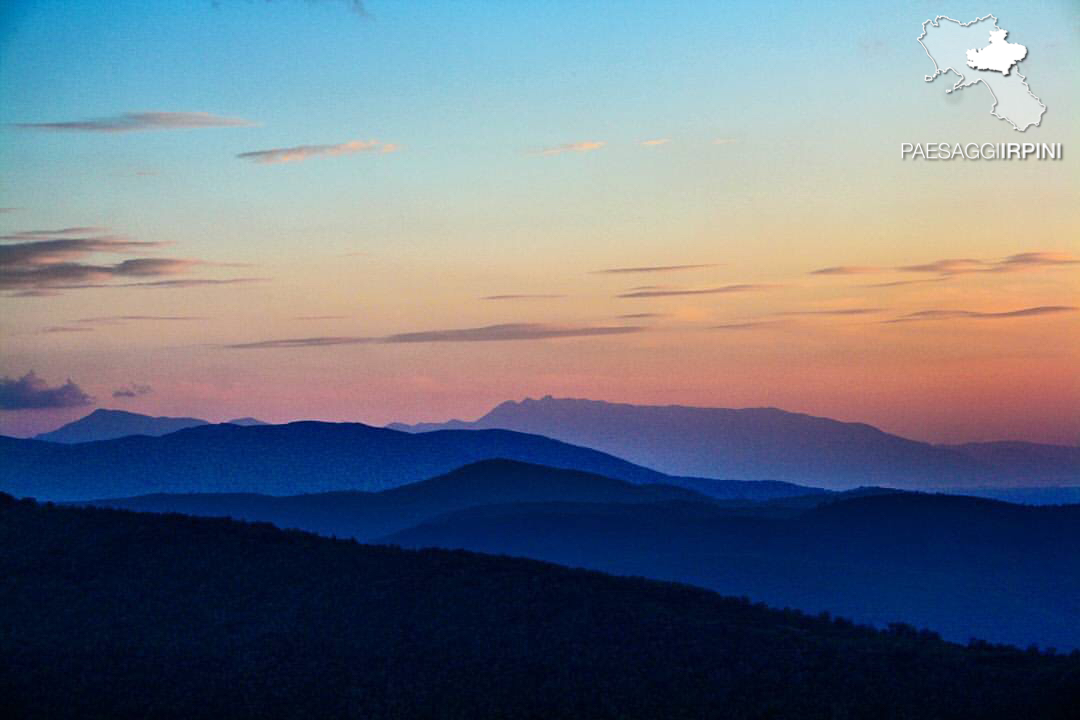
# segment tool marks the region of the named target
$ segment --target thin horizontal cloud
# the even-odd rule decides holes
[[[254,277],[242,277],[238,278],[213,279],[195,278],[108,284],[96,284],[65,286],[58,286],[62,289],[122,288],[183,288],[220,286],[266,282],[270,278]]]
[[[855,316],[873,314],[879,313],[885,311],[881,308],[863,307],[857,308],[849,308],[808,310],[788,311],[775,313],[776,316],[792,317],[803,316]]]
[[[900,287],[904,286],[947,281],[951,280],[953,276],[947,275],[938,277],[902,280],[874,283],[860,286],[864,288],[883,288]]]
[[[10,234],[0,235],[0,241],[16,241],[33,240],[74,236],[104,235],[109,232],[108,228],[89,226],[82,227],[69,227],[50,230],[39,230],[21,231]]]
[[[197,263],[185,260],[149,259],[136,259],[110,265],[89,265],[80,263],[64,262],[28,267],[7,267],[0,265],[0,289],[38,288],[71,289],[86,287],[90,283],[123,277],[146,277],[181,273]],[[104,286],[119,287],[125,284],[100,283]]]
[[[717,267],[717,264],[684,264],[680,265],[666,265],[610,268],[593,271],[591,274],[612,275],[662,273],[675,272]]]
[[[935,274],[945,277],[976,273],[1007,273],[1080,264],[1080,260],[1065,253],[1047,252],[1025,252],[998,259],[956,258],[947,258],[925,263],[891,267],[867,266],[838,266],[822,268],[808,273],[814,275],[838,275],[879,274],[893,272],[928,274]],[[894,286],[918,281],[900,281],[896,283],[880,284],[876,287]]]
[[[522,341],[578,337],[617,335],[639,332],[645,328],[633,326],[569,326],[526,323],[511,323],[472,328],[415,332],[372,337],[352,336],[311,337],[233,344],[225,347],[232,349],[258,349],[335,346],[340,345],[375,344],[442,343]]]
[[[125,387],[115,389],[112,394],[112,398],[123,399],[129,399],[144,396],[152,393],[154,389],[149,385],[132,383]]]
[[[698,289],[637,290],[617,295],[618,298],[648,298],[678,296],[711,295],[760,291],[775,288],[777,285],[763,284],[737,284],[718,287]]]
[[[62,334],[67,333],[90,332],[94,331],[94,327],[78,326],[51,326],[43,329],[40,332],[44,334]]]
[[[315,315],[311,316],[296,316],[291,319],[301,321],[313,321],[336,320],[347,319],[348,316],[340,315]]]
[[[480,300],[496,301],[519,300],[529,300],[556,299],[565,298],[567,295],[555,294],[503,294],[501,295],[493,295],[481,297]]]
[[[323,156],[334,157],[358,153],[369,153],[386,154],[395,152],[400,149],[398,145],[391,143],[381,143],[375,140],[354,140],[338,144],[324,145],[304,145],[239,153],[236,157],[240,159],[249,160],[259,164],[275,164],[300,163],[312,157]]]
[[[665,317],[665,314],[659,313],[630,313],[616,316],[619,319],[631,320],[640,319],[653,319],[663,317]]]
[[[1066,313],[1076,312],[1079,308],[1072,306],[1037,306],[1017,310],[998,312],[988,312],[961,310],[946,310],[938,309],[921,311],[883,322],[888,324],[914,322],[967,319],[990,320],[1036,317]]]
[[[3,297],[16,298],[28,298],[51,297],[63,294],[55,290],[37,289],[31,289],[29,290],[25,290],[6,293]]]
[[[752,321],[725,323],[711,326],[710,329],[717,330],[738,331],[759,329],[765,327],[773,326],[779,324],[779,321],[772,321],[764,320],[762,321]]]
[[[643,146],[659,146],[668,144],[673,141],[669,138],[659,138],[655,139],[644,140],[640,144]]]
[[[170,316],[148,315],[117,315],[113,316],[90,317],[79,319],[78,322],[84,324],[107,325],[120,324],[128,322],[157,321],[197,321],[208,319],[202,316]]]
[[[866,266],[832,266],[811,271],[809,274],[814,275],[846,275],[869,274],[877,274],[888,271],[882,267]]]
[[[143,131],[252,126],[256,123],[240,118],[219,116],[203,112],[136,112],[123,114],[111,117],[74,121],[35,123],[18,123],[16,127],[35,130],[116,133],[134,132]]]
[[[546,156],[552,156],[570,153],[585,153],[600,149],[606,145],[606,142],[600,141],[584,141],[582,142],[564,144],[545,148],[540,151],[540,154]]]
[[[0,410],[8,411],[65,408],[84,406],[92,403],[94,398],[86,393],[70,379],[63,385],[50,387],[45,381],[31,371],[17,380],[6,376],[0,378]]]
[[[0,268],[16,266],[40,266],[72,260],[91,253],[123,253],[160,247],[162,243],[146,242],[136,242],[113,236],[38,239],[9,244],[0,245]]]
[[[191,279],[159,281],[151,279],[185,274],[194,268],[214,265],[200,260],[185,258],[139,257],[112,262],[87,262],[92,255],[127,254],[158,249],[165,243],[132,240],[119,236],[105,234],[91,235],[102,228],[70,227],[57,230],[33,230],[0,236],[0,290],[12,291],[8,296],[40,296],[61,290],[94,287],[125,287],[163,283],[178,287],[180,283],[203,282]]]

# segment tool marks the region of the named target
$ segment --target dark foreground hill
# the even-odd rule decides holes
[[[1022,443],[990,443],[948,447],[905,439],[862,423],[845,422],[772,408],[731,409],[678,406],[646,406],[550,397],[503,403],[474,422],[390,426],[420,432],[442,429],[479,429],[500,428],[539,434],[606,452],[669,474],[750,480],[771,479],[838,489],[869,485],[914,489],[1002,486],[1080,485],[1080,449]]]
[[[409,552],[216,519],[41,506],[0,495],[0,700],[8,717],[28,718],[493,718],[764,718],[1067,718],[1080,701],[1080,658],[1055,657],[984,645],[956,646],[906,627],[880,633],[843,622],[772,610],[697,589],[577,571],[528,561],[444,551]]]
[[[426,479],[479,460],[504,458],[590,472],[635,483],[695,484],[701,480],[673,478],[603,453],[538,436],[503,430],[438,432],[414,434],[350,423],[301,422],[282,425],[242,426],[227,424],[198,426],[160,437],[133,436],[104,441],[68,445],[0,436],[0,490],[15,495],[62,501],[161,493],[208,492],[251,492],[280,495],[348,490],[380,490]],[[782,483],[731,483],[702,482],[702,492],[744,492],[768,496],[800,494],[811,490]]]
[[[684,582],[777,605],[814,612],[826,610],[881,626],[898,620],[933,629],[959,642],[973,636],[1025,646],[1032,643],[1062,649],[1080,648],[1080,506],[1028,507],[977,498],[896,493],[823,502],[815,498],[811,509],[784,515],[765,510],[791,508],[795,501],[780,501],[738,510],[685,503],[641,505],[539,503],[478,507],[452,513],[387,539],[407,547],[459,548],[533,558],[620,574]]]
[[[282,528],[306,530],[328,536],[347,537],[368,541],[408,528],[447,513],[481,505],[556,501],[598,503],[648,503],[662,501],[711,502],[707,497],[691,490],[668,485],[647,484],[637,485],[594,474],[505,460],[484,460],[458,469],[438,477],[374,493],[358,492],[338,492],[279,497],[257,494],[160,494],[91,501],[93,505],[138,511],[169,512],[270,522]]]

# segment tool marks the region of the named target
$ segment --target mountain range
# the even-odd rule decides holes
[[[669,485],[651,484],[637,485],[596,474],[505,460],[483,460],[437,477],[377,492],[336,492],[277,497],[260,494],[159,494],[91,501],[85,504],[138,511],[173,512],[203,516],[222,516],[251,521],[265,521],[287,529],[301,529],[329,536],[350,537],[363,541],[370,541],[452,512],[480,505],[561,501],[568,502],[633,504],[672,501],[712,503],[711,499],[692,490]]]
[[[878,485],[913,489],[1080,485],[1080,448],[1019,442],[975,443],[952,446],[934,445],[898,437],[866,424],[845,422],[771,408],[728,409],[679,406],[645,406],[576,399],[547,398],[504,402],[477,420],[415,425],[393,424],[392,428],[414,432],[500,428],[541,435],[606,452],[671,475],[750,480],[775,480],[832,488]]]
[[[108,409],[97,409],[86,416],[52,431],[34,436],[39,440],[63,443],[78,443],[112,439],[134,435],[161,436],[192,427],[210,424],[207,420],[187,417],[155,417],[125,411]],[[267,424],[254,418],[246,417],[229,420],[228,424],[249,426]]]
[[[439,547],[532,558],[617,574],[683,582],[780,606],[815,612],[828,611],[878,626],[900,620],[933,629],[954,642],[976,637],[1023,646],[1031,644],[1062,649],[1080,649],[1080,565],[1076,561],[1080,540],[1080,506],[1029,507],[970,497],[900,493],[817,499],[803,511],[776,512],[791,500],[780,500],[735,509],[681,501],[640,505],[561,502],[484,505],[449,513],[383,539],[403,547]]]
[[[445,431],[415,434],[351,423],[300,422],[281,425],[200,425],[159,437],[131,436],[103,441],[69,444],[0,437],[0,491],[57,501],[84,500],[155,493],[226,492],[284,495],[349,490],[375,491],[424,480],[480,460],[503,458],[583,471],[638,484],[686,485],[707,493],[765,497],[801,495],[815,490],[784,483],[743,483],[673,477],[625,461],[604,453],[539,436],[503,430]]]
[[[370,546],[226,520],[39,505],[0,494],[0,701],[7,717],[64,719],[365,717],[374,720],[408,717],[477,718],[858,718],[1072,718],[1080,700],[1080,659],[973,642],[963,647],[900,623],[880,632],[843,620],[766,607],[681,585],[609,576],[520,559],[434,550],[420,552]]]
[[[1080,541],[1080,506],[1028,507],[981,499],[873,489],[751,501],[739,499],[720,500],[670,485],[635,485],[599,475],[503,460],[477,462],[431,479],[376,493],[332,493],[282,497],[247,494],[183,494],[97,500],[89,504],[122,509],[230,517],[341,537],[413,547],[437,547],[525,557],[620,574],[683,582],[807,612],[829,611],[879,626],[901,621],[931,628],[951,640],[965,641],[972,636],[1024,646],[1034,643],[1063,649],[1080,648],[1080,569],[1075,560]]]

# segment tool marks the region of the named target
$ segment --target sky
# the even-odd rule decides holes
[[[40,433],[100,407],[219,420],[249,415],[273,422],[314,419],[382,424],[477,417],[501,401],[546,394],[627,402],[735,407],[772,406],[873,425],[933,443],[1017,439],[1075,445],[1080,442],[1080,127],[1080,7],[1074,2],[925,3],[597,2],[397,2],[389,0],[119,0],[109,3],[12,0],[0,10],[0,434]],[[1021,133],[990,114],[992,99],[981,85],[950,93],[917,40],[924,21],[941,14],[968,21],[990,13],[1029,53],[1018,67],[1047,109],[1040,126]],[[1061,142],[1066,158],[1052,162],[923,162],[900,159],[900,143]]]

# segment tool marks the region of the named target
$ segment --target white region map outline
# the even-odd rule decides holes
[[[940,75],[953,71],[960,79],[945,92],[949,93],[981,82],[990,93],[993,99],[990,114],[1011,124],[1016,131],[1025,132],[1030,125],[1021,130],[1010,118],[1000,115],[996,111],[999,101],[991,86],[978,77],[969,82],[961,71],[951,66],[942,69],[922,40],[928,34],[927,25],[930,24],[934,27],[940,27],[940,20],[946,20],[956,23],[964,28],[987,19],[993,19],[994,23],[993,27],[997,30],[1003,30],[998,25],[998,18],[991,13],[966,23],[941,15],[922,23],[922,34],[916,39],[936,68],[936,72],[932,75],[924,75],[924,81],[930,83]],[[1026,76],[1020,73],[1018,61],[1015,66],[1015,71],[1030,96],[1037,101],[1043,110],[1034,126],[1039,127],[1047,108],[1040,98],[1034,94],[1026,81]]]

